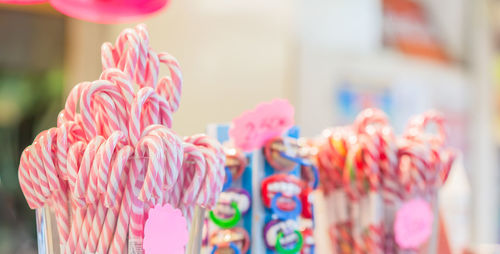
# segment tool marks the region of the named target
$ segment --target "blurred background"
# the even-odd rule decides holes
[[[159,51],[167,51],[178,59],[183,69],[184,83],[181,108],[174,118],[174,130],[183,135],[203,132],[207,124],[228,121],[260,102],[280,97],[289,99],[296,108],[296,120],[306,136],[316,136],[326,127],[350,123],[361,109],[373,106],[385,109],[397,131],[401,131],[410,116],[434,107],[445,113],[449,126],[451,143],[463,151],[463,165],[454,187],[443,194],[455,201],[443,204],[450,214],[451,241],[454,246],[491,246],[499,242],[500,194],[497,156],[500,151],[500,0],[273,0],[173,0],[164,11],[144,21],[149,29],[152,47]],[[39,131],[55,125],[57,113],[62,106],[67,92],[78,82],[98,79],[100,72],[100,45],[106,41],[114,41],[121,30],[136,24],[110,25],[94,24],[66,17],[52,9],[49,5],[19,6],[0,4],[0,253],[36,253],[36,241],[34,211],[29,210],[18,186],[17,170],[20,154]]]

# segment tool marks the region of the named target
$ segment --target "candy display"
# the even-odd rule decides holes
[[[205,253],[226,253],[225,251],[236,253],[315,253],[313,232],[314,226],[313,205],[310,193],[318,186],[319,176],[316,167],[312,162],[312,154],[308,147],[298,144],[298,127],[290,127],[293,122],[293,109],[286,100],[275,100],[258,106],[254,110],[246,112],[236,119],[233,125],[216,125],[208,127],[208,133],[219,140],[226,149],[226,186],[215,209],[208,213],[204,236],[209,239],[205,242]],[[228,239],[224,241],[214,241],[217,239]],[[256,126],[248,129],[243,126]],[[235,239],[246,239],[241,242]]]
[[[226,172],[223,190],[215,207],[205,215],[205,226],[203,232],[203,249],[202,253],[248,253],[251,246],[252,224],[252,214],[254,203],[251,181],[247,181],[252,178],[251,171],[252,156],[244,153],[239,149],[226,145],[224,149],[226,157],[225,172]],[[228,126],[209,126],[208,133],[212,136],[217,137],[220,142],[226,142],[228,139]]]
[[[432,239],[436,239],[434,228],[438,189],[446,180],[457,151],[445,145],[446,135],[443,118],[438,112],[430,111],[410,119],[407,130],[399,137],[394,134],[387,117],[382,111],[371,108],[361,112],[352,125],[326,129],[319,138],[298,138],[297,127],[288,128],[283,135],[265,139],[257,134],[251,142],[261,139],[265,141],[260,145],[253,146],[245,154],[236,148],[232,138],[240,139],[241,149],[247,149],[246,139],[244,131],[231,137],[231,127],[226,125],[212,126],[210,133],[226,146],[226,185],[216,208],[209,213],[207,232],[209,239],[205,244],[214,253],[224,253],[216,250],[232,250],[237,253],[315,253],[316,234],[327,233],[334,253],[411,253],[421,251],[430,251]],[[326,221],[316,221],[313,196],[317,187],[324,196]],[[235,120],[257,123],[266,122],[266,116],[260,118],[253,116],[255,110],[244,114]],[[324,223],[328,225],[328,232],[315,232],[315,223]],[[215,242],[214,239],[223,239],[225,234],[227,239],[245,239],[244,241],[228,240]],[[266,103],[256,109],[278,104]],[[249,233],[239,237],[236,231]],[[279,112],[269,118],[279,119]],[[245,215],[245,223],[237,222]],[[266,136],[270,128],[260,134]]]
[[[431,238],[434,212],[437,207],[437,190],[446,180],[456,153],[453,149],[445,145],[446,135],[443,118],[439,113],[432,111],[416,116],[410,120],[405,133],[399,137],[394,134],[385,113],[375,109],[367,109],[360,113],[351,126],[339,127],[326,130],[317,142],[318,150],[316,158],[320,170],[321,187],[327,203],[331,243],[335,253],[416,253],[428,244]]]
[[[41,132],[30,146],[23,151],[19,168],[19,181],[28,205],[33,209],[50,208],[56,215],[58,241],[61,253],[127,253],[143,253],[144,226],[148,216],[149,209],[156,206],[168,205],[181,210],[190,228],[199,225],[190,225],[196,215],[197,207],[210,209],[214,208],[224,183],[225,173],[225,154],[219,142],[202,134],[181,138],[171,130],[173,113],[179,108],[182,80],[180,67],[176,59],[167,53],[157,53],[150,48],[148,32],[143,24],[131,29],[126,29],[119,36],[115,44],[105,43],[102,47],[102,59],[103,71],[98,81],[78,83],[70,92],[64,109],[58,114],[57,127]],[[159,73],[160,64],[166,65],[171,75],[162,77]]]

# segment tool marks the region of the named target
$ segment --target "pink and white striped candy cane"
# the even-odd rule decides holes
[[[77,179],[73,194],[74,199],[77,204],[81,207],[86,207],[85,197],[87,186],[88,186],[89,178],[97,151],[101,145],[105,140],[102,136],[97,136],[89,142],[87,147],[83,155],[79,170],[78,171]]]
[[[69,182],[70,191],[73,193],[74,190],[77,182],[78,174],[79,169],[81,160],[82,157],[86,147],[85,143],[81,141],[78,141],[73,144],[70,147],[68,151],[67,158],[68,184]]]
[[[180,103],[180,99],[182,91],[182,74],[180,66],[178,62],[174,57],[167,53],[159,53],[158,55],[160,62],[166,64],[170,72],[170,79],[166,77],[159,80],[158,87],[158,93],[166,97],[169,102],[173,112],[177,111]]]
[[[145,202],[157,200],[162,194],[164,176],[163,170],[168,171],[173,169],[165,168],[166,162],[164,147],[162,140],[159,136],[148,135],[141,138],[137,145],[135,152],[136,156],[143,158],[147,161],[147,169],[145,169],[145,178],[143,187],[141,189],[138,197],[141,201]]]
[[[40,137],[39,142],[37,147],[37,151],[43,164],[43,166],[49,185],[50,192],[54,192],[61,189],[61,182],[58,176],[58,173],[54,164],[52,149],[52,141],[56,139],[56,128],[51,128]]]
[[[156,91],[158,84],[159,74],[160,60],[158,55],[153,49],[149,48],[148,53],[148,59],[146,71],[146,77],[145,84],[143,85],[148,86],[154,88]]]
[[[67,153],[69,148],[68,137],[68,130],[71,124],[69,123],[64,123],[60,126],[62,127],[57,128],[57,144],[55,148],[56,148],[57,156],[57,164],[61,173],[59,177],[64,180],[67,180]]]
[[[119,131],[115,131],[104,142],[99,148],[96,152],[93,165],[97,166],[91,170],[89,177],[88,186],[86,192],[86,198],[87,204],[95,204],[100,195],[106,191],[106,185],[109,173],[110,164],[115,150],[119,142],[124,142],[125,135]]]
[[[146,79],[146,73],[147,67],[149,60],[148,52],[149,48],[149,35],[147,31],[146,25],[142,24],[138,24],[134,29],[139,39],[138,48],[138,58],[136,70],[135,75],[135,81],[142,87],[144,87]],[[152,84],[155,85],[157,84]]]
[[[91,218],[95,215],[96,209],[94,206],[87,206],[84,212],[83,220],[81,226],[82,227],[76,230],[79,230],[77,245],[77,250],[84,251],[86,250],[86,247],[90,231],[92,230],[91,227],[92,226],[91,222]]]
[[[137,34],[133,29],[126,29],[118,38],[115,44],[116,50],[118,52],[117,56],[121,58],[117,62],[117,67],[125,72],[131,80],[135,80],[135,74],[137,63],[139,60],[139,54],[140,50],[139,47],[140,39]]]
[[[225,154],[221,145],[217,142],[203,134],[186,137],[185,141],[201,147],[200,150],[204,155],[206,163],[206,176],[200,192],[197,199],[197,204],[203,207],[210,209],[215,205],[219,194],[222,190],[223,183],[225,176],[224,166],[225,164]]]
[[[117,51],[114,47],[112,43],[108,42],[106,42],[102,44],[101,49],[101,63],[104,71],[108,69],[115,68],[117,68],[117,65],[119,60],[119,56]]]
[[[37,192],[36,187],[36,182],[32,181],[30,174],[29,167],[30,167],[29,160],[29,150],[27,147],[23,152],[21,156],[19,168],[18,172],[18,176],[20,184],[21,189],[26,199],[28,204],[31,209],[35,209],[43,206],[45,199],[40,192]]]
[[[104,69],[99,79],[107,80],[114,84],[119,88],[120,92],[126,103],[125,106],[128,117],[128,113],[130,110],[130,105],[132,102],[135,95],[131,80],[127,76],[127,75],[120,70],[115,68]]]
[[[121,180],[125,174],[129,171],[124,172],[129,162],[130,158],[133,154],[134,149],[130,146],[127,145],[119,150],[110,173],[109,179],[107,183],[106,192],[104,193],[105,199],[105,207],[113,207],[117,205],[121,200],[119,197],[121,191],[120,190],[124,189],[124,186],[120,186]]]
[[[61,111],[58,117],[58,127],[65,122],[71,121],[75,121],[77,112],[76,112],[79,101],[83,90],[84,90],[92,83],[88,82],[82,82],[73,87],[68,96],[66,100],[65,106],[64,110]]]
[[[100,235],[102,231],[105,220],[106,215],[107,213],[107,209],[104,205],[104,202],[102,198],[98,200],[96,206],[95,204],[96,209],[93,218],[89,218],[91,225],[86,246],[86,252],[94,253],[96,252],[99,239]]]
[[[100,151],[98,159],[100,163],[99,169],[98,184],[98,193],[103,195],[107,192],[108,179],[109,174],[110,176],[111,161],[116,150],[120,148],[121,146],[125,145],[126,139],[125,134],[119,131],[114,131],[105,142],[102,147],[99,151]]]
[[[142,131],[141,120],[142,113],[143,109],[143,106],[149,98],[150,99],[154,94],[154,89],[145,87],[139,90],[133,102],[132,101],[129,123],[129,135],[130,141],[133,146],[136,146],[141,136]]]
[[[184,181],[180,182],[179,186],[183,188],[184,192],[182,196],[182,203],[185,205],[189,205],[193,204],[196,198],[199,193],[202,183],[205,178],[206,172],[206,162],[202,152],[197,149],[197,147],[190,143],[184,142],[184,160],[182,168],[185,173],[178,176],[185,175]]]
[[[136,158],[131,161],[131,171],[128,175],[133,175],[134,184],[131,184],[130,194],[131,200],[131,205],[129,231],[129,241],[134,245],[142,246],[143,235],[144,217],[144,207],[145,203],[141,201],[138,197],[141,189],[144,184],[144,166],[145,162],[144,158]]]
[[[78,141],[71,146],[68,152],[67,167],[68,173],[68,177],[69,191],[73,192],[75,188],[77,180],[78,172],[80,165],[81,159],[86,148],[86,144],[80,141]],[[83,222],[83,218],[85,214],[85,210],[72,202],[71,200],[72,214],[72,218],[71,229],[69,237],[67,243],[67,247],[70,253],[76,253],[76,247],[81,226]]]
[[[158,102],[159,102],[154,93],[150,98],[143,106],[143,111],[141,119],[141,125],[144,126],[148,126],[152,124],[160,124],[160,106]]]
[[[195,197],[198,194],[200,182],[203,180],[204,176],[203,174],[200,179],[194,179],[193,177],[195,173],[194,168],[199,166],[193,164],[197,162],[195,161],[186,162],[189,156],[186,151],[193,153],[197,153],[198,156],[201,156],[197,159],[202,159],[202,165],[200,165],[204,171],[205,162],[202,154],[197,149],[194,145],[188,143],[184,143],[184,160],[181,173],[179,175],[176,182],[173,186],[168,192],[168,195],[163,198],[162,203],[169,203],[176,208],[180,208],[184,206],[182,200],[186,195],[190,195]],[[198,185],[197,190],[195,190],[196,193],[187,193],[190,191],[188,189],[195,187],[194,185]]]
[[[171,169],[166,172],[164,181],[167,189],[172,187],[176,181],[179,174],[179,170],[182,166],[183,160],[183,142],[173,131],[166,127],[162,125],[155,124],[149,126],[144,130],[143,135],[158,135],[163,139],[163,143],[166,147],[165,148],[167,159],[167,163],[166,168]]]
[[[43,166],[48,179],[50,191],[55,202],[56,212],[57,216],[56,219],[60,242],[64,244],[69,234],[69,213],[67,205],[67,198],[64,185],[58,176],[60,173],[56,167],[56,164],[54,163],[55,155],[52,148],[53,144],[56,140],[57,130],[56,128],[51,128],[40,137],[39,142],[38,151],[42,158]]]
[[[82,117],[82,121],[86,137],[89,141],[98,134],[98,130],[96,127],[95,115],[97,109],[96,110],[94,99],[94,94],[103,93],[99,101],[104,111],[97,111],[98,112],[105,112],[108,120],[107,122],[113,124],[111,130],[119,130],[121,126],[119,112],[125,112],[124,105],[126,104],[117,86],[110,82],[105,80],[98,80],[89,85],[82,93],[80,104],[80,110]]]
[[[128,175],[126,187],[121,200],[119,214],[117,219],[116,226],[112,239],[111,245],[109,249],[109,254],[120,254],[126,252],[127,244],[127,237],[129,229],[130,218],[133,200],[133,186],[136,181],[136,177],[131,168]]]
[[[98,168],[98,163],[96,159],[95,160],[97,152],[104,142],[104,138],[98,136],[90,142],[83,156],[78,177],[78,183],[75,189],[77,194],[82,193],[79,191],[85,191],[88,187],[90,179],[90,170]],[[93,221],[96,215],[100,221],[103,221],[104,214],[103,207],[93,204],[87,204],[86,207],[87,207],[85,215],[80,233],[77,244],[78,248],[85,250],[88,244],[89,240],[97,240],[94,238],[92,238],[92,232],[96,232],[97,228],[93,228]],[[75,195],[75,201],[78,201],[79,206],[82,202],[85,202],[85,197]],[[90,193],[91,195],[97,195],[97,193]],[[85,207],[85,203],[83,203],[82,207]],[[81,175],[80,172],[84,172]],[[87,191],[87,195],[90,194]],[[92,141],[97,140],[94,142]]]
[[[110,208],[107,211],[107,212],[98,244],[97,251],[99,253],[108,253],[117,225],[121,204],[115,201],[117,200],[122,201],[122,194],[125,190],[126,182],[128,178],[128,170],[127,166],[130,158],[133,154],[133,148],[129,146],[124,146],[117,154],[113,164],[107,188],[106,194],[104,198],[104,205]]]
[[[92,234],[97,231],[100,227],[96,227],[93,223],[95,217],[102,222],[104,219],[104,210],[103,206],[92,204],[87,204],[86,212],[84,217],[77,244],[78,248],[85,250],[88,246],[90,241],[91,246],[96,245],[97,238]],[[94,169],[93,171],[98,170],[98,161],[96,157],[97,152],[104,142],[102,137],[97,136],[96,138],[92,140],[84,153],[78,176],[79,177],[78,182],[82,187],[77,186],[76,190],[82,190],[82,188],[88,189],[89,181],[91,181],[90,176],[90,171],[85,172],[81,175],[80,172]],[[76,201],[81,201],[86,197],[76,196]],[[92,195],[97,195],[97,193],[89,193]],[[91,142],[95,140],[97,141],[95,143]],[[89,159],[88,164],[86,159]],[[87,166],[90,165],[90,168]]]
[[[43,163],[39,156],[37,147],[40,146],[39,141],[35,141],[32,145],[28,147],[30,156],[29,155],[30,171],[31,178],[34,182],[36,191],[41,194],[44,198],[44,200],[48,199],[51,195],[51,193],[45,170],[43,167]]]

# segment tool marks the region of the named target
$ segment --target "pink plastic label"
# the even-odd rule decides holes
[[[275,99],[273,101],[259,104],[255,109],[245,112],[241,115],[233,120],[231,128],[229,132],[230,137],[234,140],[235,146],[245,151],[249,151],[261,148],[267,140],[280,135],[294,124],[294,108],[287,100],[281,99]]]
[[[180,210],[172,208],[169,204],[162,206],[158,205],[148,211],[148,218],[145,224],[144,233],[144,240],[143,245],[145,254],[161,254],[168,250],[168,253],[177,254],[183,254],[185,251],[185,246],[189,239],[186,220]]]
[[[427,202],[421,199],[414,199],[405,203],[404,203],[397,213],[394,227],[396,244],[405,249],[416,249],[426,242],[429,238],[432,231],[433,217],[434,217],[430,206]]]

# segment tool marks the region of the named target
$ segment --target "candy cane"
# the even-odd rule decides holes
[[[186,138],[185,141],[206,148],[201,150],[204,155],[207,164],[206,169],[208,172],[201,191],[199,197],[198,195],[197,203],[205,207],[209,208],[213,207],[216,203],[218,195],[222,190],[223,183],[225,176],[224,166],[225,164],[225,154],[221,145],[212,139],[204,135],[194,135],[194,136]]]
[[[200,190],[201,184],[205,178],[206,172],[206,163],[202,153],[193,144],[189,143],[184,143],[184,151],[185,155],[182,169],[187,173],[183,174],[186,176],[183,182],[180,182],[179,186],[182,188],[188,187],[184,189],[184,193],[182,197],[182,202],[187,205],[193,203]],[[191,177],[187,177],[188,173]]]
[[[119,131],[115,131],[117,132],[112,133],[110,137],[106,141],[100,150],[100,157],[98,158],[100,163],[99,170],[99,174],[97,179],[98,183],[98,192],[101,194],[105,194],[107,190],[108,176],[110,174],[109,170],[111,167],[111,161],[113,157],[115,150],[119,149],[119,145],[124,145],[126,140],[124,139],[126,138],[125,134]],[[121,159],[119,156],[117,159]]]
[[[167,98],[170,103],[173,112],[177,111],[180,103],[180,99],[182,90],[182,75],[180,66],[178,62],[174,57],[167,53],[159,53],[158,55],[160,62],[166,64],[170,72],[170,76],[172,83],[168,82],[164,82],[168,79],[164,79],[163,86],[164,84],[164,89],[169,89],[162,94],[164,96],[168,96]]]
[[[107,212],[97,248],[97,253],[107,253],[112,241],[116,226],[121,204],[116,202],[116,200],[121,200],[123,191],[124,191],[128,175],[128,170],[127,166],[130,158],[133,154],[133,148],[129,146],[126,146],[119,150],[112,167],[105,197],[104,198],[104,205],[109,208]]]
[[[80,166],[81,156],[85,150],[86,144],[80,141],[71,146],[68,152],[67,166],[68,174],[68,180],[71,192],[73,192],[77,181],[78,169]],[[71,203],[72,209],[72,221],[70,234],[67,245],[70,253],[74,253],[76,250],[76,245],[77,245],[79,229],[80,229],[83,222],[84,210],[76,205]]]
[[[125,72],[131,80],[135,80],[135,72],[137,64],[139,60],[139,47],[140,39],[133,29],[125,29],[125,31],[119,36],[117,40],[116,47],[117,52],[121,52],[122,56],[118,62],[117,67]]]
[[[136,26],[135,31],[137,34],[140,41],[138,45],[138,54],[137,69],[135,75],[136,82],[141,85],[144,85],[146,80],[146,70],[149,58],[148,54],[149,46],[149,35],[146,28],[145,24],[141,24]]]
[[[79,100],[81,96],[82,91],[86,89],[91,83],[89,82],[82,82],[73,87],[68,96],[66,100],[65,106],[64,110],[61,111],[58,117],[58,127],[65,122],[71,121],[75,121],[76,117],[76,112]]]
[[[86,206],[85,197],[86,191],[88,184],[91,171],[95,155],[96,155],[97,151],[103,142],[105,141],[103,137],[98,136],[90,141],[83,155],[82,160],[80,167],[78,171],[77,180],[73,194],[75,201],[82,207]]]
[[[22,153],[18,172],[18,176],[20,184],[21,189],[26,199],[28,204],[31,209],[35,209],[43,206],[45,199],[41,194],[42,193],[37,191],[38,183],[33,181],[30,174],[29,169],[30,165],[29,164],[29,150],[27,147]]]
[[[164,175],[165,179],[162,181],[166,184],[165,188],[168,189],[172,187],[177,180],[179,173],[179,169],[181,168],[183,160],[183,142],[174,132],[162,125],[151,125],[144,130],[143,135],[157,135],[162,138],[165,146],[166,160],[167,165],[165,166],[167,170],[166,170]]]
[[[30,208],[38,208],[44,205],[55,206],[62,253],[72,253],[96,252],[101,253],[124,253],[128,242],[132,245],[142,242],[144,213],[150,206],[168,201],[181,208],[184,214],[190,218],[195,204],[210,207],[214,205],[224,179],[224,163],[225,157],[220,144],[203,136],[190,137],[191,144],[187,145],[169,129],[172,124],[172,113],[178,109],[181,93],[182,77],[178,61],[167,53],[157,53],[149,47],[149,36],[145,26],[140,25],[133,29],[126,29],[117,39],[115,44],[107,43],[102,46],[103,73],[97,81],[80,83],[70,91],[64,109],[58,114],[57,127],[40,133],[22,155],[18,172],[21,188]],[[170,76],[158,81],[160,63],[167,64]],[[135,94],[132,81],[138,84],[139,91]]]
[[[122,132],[116,131],[100,146],[96,156],[96,160],[94,160],[94,166],[97,162],[97,170],[94,169],[87,189],[87,203],[94,204],[97,202],[97,207],[93,219],[91,219],[92,227],[86,247],[86,251],[94,252],[96,251],[98,242],[107,212],[104,202],[104,198],[99,198],[98,195],[105,193],[111,160],[116,147],[119,141],[123,141],[124,136]],[[99,199],[98,203],[96,199]]]
[[[144,202],[149,201],[153,199],[157,200],[162,193],[163,183],[164,178],[163,175],[163,170],[165,169],[167,171],[172,170],[169,168],[165,168],[166,160],[164,155],[165,153],[162,142],[160,137],[156,136],[147,136],[142,138],[137,145],[136,149],[135,154],[140,157],[147,158],[146,160],[148,161],[145,175],[144,185],[141,189],[139,195],[139,199]]]

